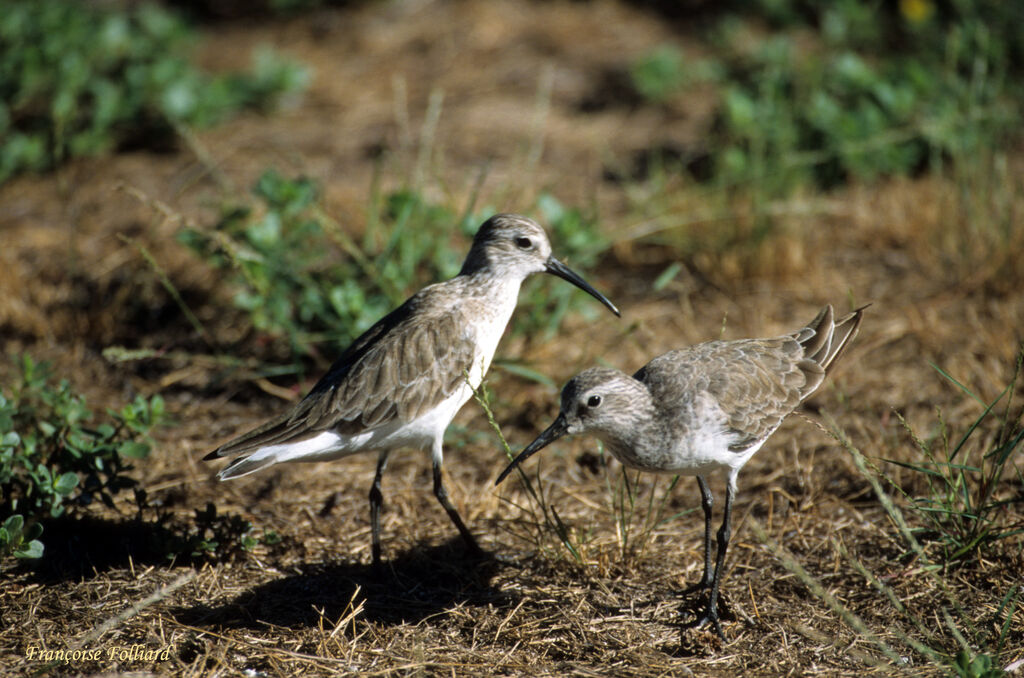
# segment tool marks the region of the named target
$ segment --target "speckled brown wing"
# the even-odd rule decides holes
[[[450,311],[436,315],[419,315],[415,325],[408,325],[381,338],[349,370],[345,379],[319,393],[317,401],[303,417],[308,429],[319,430],[331,429],[341,433],[351,433],[380,426],[395,420],[411,421],[424,414],[452,394],[462,385],[475,357],[476,349],[469,323],[458,312]]]
[[[349,434],[380,426],[395,420],[409,421],[423,414],[453,393],[461,384],[475,357],[475,343],[468,323],[457,308],[424,309],[422,291],[383,318],[351,344],[303,400],[286,413],[223,445],[208,455],[207,459],[243,454],[270,445],[283,444],[327,430]]]

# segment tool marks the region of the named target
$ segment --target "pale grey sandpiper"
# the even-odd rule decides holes
[[[695,623],[699,627],[712,622],[718,635],[724,638],[718,616],[717,599],[730,532],[731,512],[739,471],[790,413],[817,389],[859,329],[864,306],[835,321],[832,306],[825,306],[808,326],[790,334],[772,338],[706,342],[657,356],[631,377],[616,369],[590,368],[571,379],[561,391],[561,410],[555,421],[519,454],[495,481],[499,484],[518,464],[563,435],[590,433],[602,440],[609,450],[623,465],[643,471],[696,476],[700,488],[705,519],[704,570],[699,590],[710,590],[705,615]],[[704,476],[719,469],[728,472],[723,521],[717,535],[717,559],[711,570],[712,496]]]
[[[391,451],[405,447],[431,451],[433,468],[433,492],[473,553],[483,553],[450,501],[442,481],[443,433],[453,418],[482,380],[515,307],[522,281],[533,273],[546,272],[562,278],[588,292],[619,316],[617,307],[551,254],[551,246],[543,229],[535,221],[519,215],[501,214],[489,218],[478,230],[459,274],[450,280],[425,287],[357,338],[304,398],[290,410],[209,453],[204,459],[237,456],[217,476],[222,480],[240,477],[278,463],[326,461],[373,450],[379,454],[370,494],[373,566],[380,566],[380,513],[382,505],[381,478]]]

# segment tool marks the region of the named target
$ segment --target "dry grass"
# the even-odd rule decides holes
[[[0,188],[0,215],[6,246],[0,250],[0,324],[5,355],[25,351],[49,361],[98,407],[120,403],[133,392],[163,392],[175,422],[159,432],[159,448],[136,472],[164,509],[185,516],[210,501],[284,537],[240,560],[197,567],[169,566],[140,546],[146,528],[112,512],[56,528],[46,567],[6,572],[0,592],[0,669],[1,673],[224,675],[428,674],[433,675],[890,675],[899,671],[878,643],[910,661],[901,668],[912,675],[947,674],[906,644],[919,619],[938,648],[955,654],[958,644],[942,613],[956,600],[981,637],[998,632],[1000,602],[1024,569],[1020,538],[965,566],[940,572],[941,584],[913,557],[847,450],[818,425],[826,412],[869,459],[913,460],[916,451],[895,410],[924,438],[935,434],[937,408],[952,429],[963,431],[981,410],[928,366],[934,361],[989,401],[1009,382],[1024,323],[1020,227],[1004,243],[967,235],[990,218],[1021,222],[1024,178],[1019,148],[999,167],[988,200],[958,201],[959,176],[894,180],[776,206],[781,233],[758,253],[697,252],[686,271],[657,293],[650,283],[674,258],[665,242],[636,233],[701,210],[702,197],[679,185],[659,204],[640,211],[618,184],[601,180],[602,168],[647,147],[694,141],[708,103],[673,103],[652,113],[613,105],[582,113],[578,102],[597,95],[607,73],[671,34],[657,18],[612,2],[529,4],[507,2],[374,4],[273,25],[223,27],[203,60],[219,68],[247,60],[252,45],[269,40],[314,66],[317,79],[303,106],[271,118],[252,117],[197,136],[203,159],[188,150],[162,156],[139,153],[73,163],[55,176],[19,179]],[[369,572],[368,490],[374,459],[285,468],[220,486],[199,458],[216,444],[281,408],[283,403],[242,381],[227,381],[200,361],[111,366],[99,354],[109,344],[209,353],[125,234],[148,247],[218,346],[232,346],[245,332],[216,276],[171,242],[178,225],[118,188],[126,183],[188,219],[208,219],[213,198],[248,185],[267,164],[311,175],[324,185],[328,211],[355,234],[362,230],[377,146],[388,149],[381,175],[396,185],[419,167],[420,190],[463,206],[486,163],[480,203],[520,211],[541,188],[551,188],[565,204],[596,204],[615,248],[590,278],[625,310],[624,321],[569,319],[554,341],[505,340],[499,355],[519,358],[558,382],[600,360],[631,370],[665,349],[711,338],[769,334],[798,327],[822,304],[873,303],[857,341],[804,416],[792,417],[743,471],[724,588],[726,642],[684,626],[697,601],[681,592],[701,575],[701,525],[695,482],[684,478],[666,500],[665,515],[680,514],[624,548],[604,473],[593,471],[593,440],[571,440],[537,457],[547,495],[579,544],[580,563],[529,521],[529,500],[516,480],[491,488],[504,457],[478,406],[470,403],[457,418],[446,449],[448,486],[460,511],[486,548],[515,562],[471,562],[429,490],[429,466],[416,453],[397,454],[384,480],[386,578]],[[514,449],[528,442],[557,411],[555,392],[496,369],[489,375],[495,414]],[[30,647],[100,649],[170,649],[168,659],[89,660],[51,666],[26,657]],[[1024,655],[1024,613],[1017,607],[1003,659],[1008,663]],[[641,529],[651,491],[660,497],[668,480],[642,476],[634,528]],[[914,494],[924,487],[912,471],[886,466],[892,481]],[[421,136],[432,91],[444,93],[434,133]],[[908,612],[902,613],[868,582],[858,565],[886,584]],[[814,584],[864,624],[855,630],[815,591]],[[743,229],[746,208],[736,204],[723,218]],[[327,518],[318,515],[326,498],[337,491],[337,504]],[[1007,477],[1005,493],[1021,497],[1019,480]]]

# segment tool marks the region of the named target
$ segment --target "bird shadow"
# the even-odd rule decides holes
[[[474,557],[460,553],[461,540],[457,538],[441,545],[415,548],[384,564],[379,570],[365,564],[345,563],[317,563],[303,566],[302,571],[257,586],[218,604],[175,608],[170,611],[179,622],[203,628],[265,628],[267,624],[291,628],[316,626],[322,623],[334,623],[361,605],[360,619],[390,625],[418,622],[459,605],[503,607],[513,603],[514,596],[492,583],[495,576],[506,565],[492,557]]]

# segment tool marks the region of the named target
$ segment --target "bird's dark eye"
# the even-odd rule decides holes
[[[521,237],[516,238],[515,242],[519,248],[524,249],[528,249],[532,247],[532,242],[530,238],[521,236]]]
[[[602,400],[601,395],[592,395],[587,402],[588,407],[593,408],[597,407],[601,404]]]

